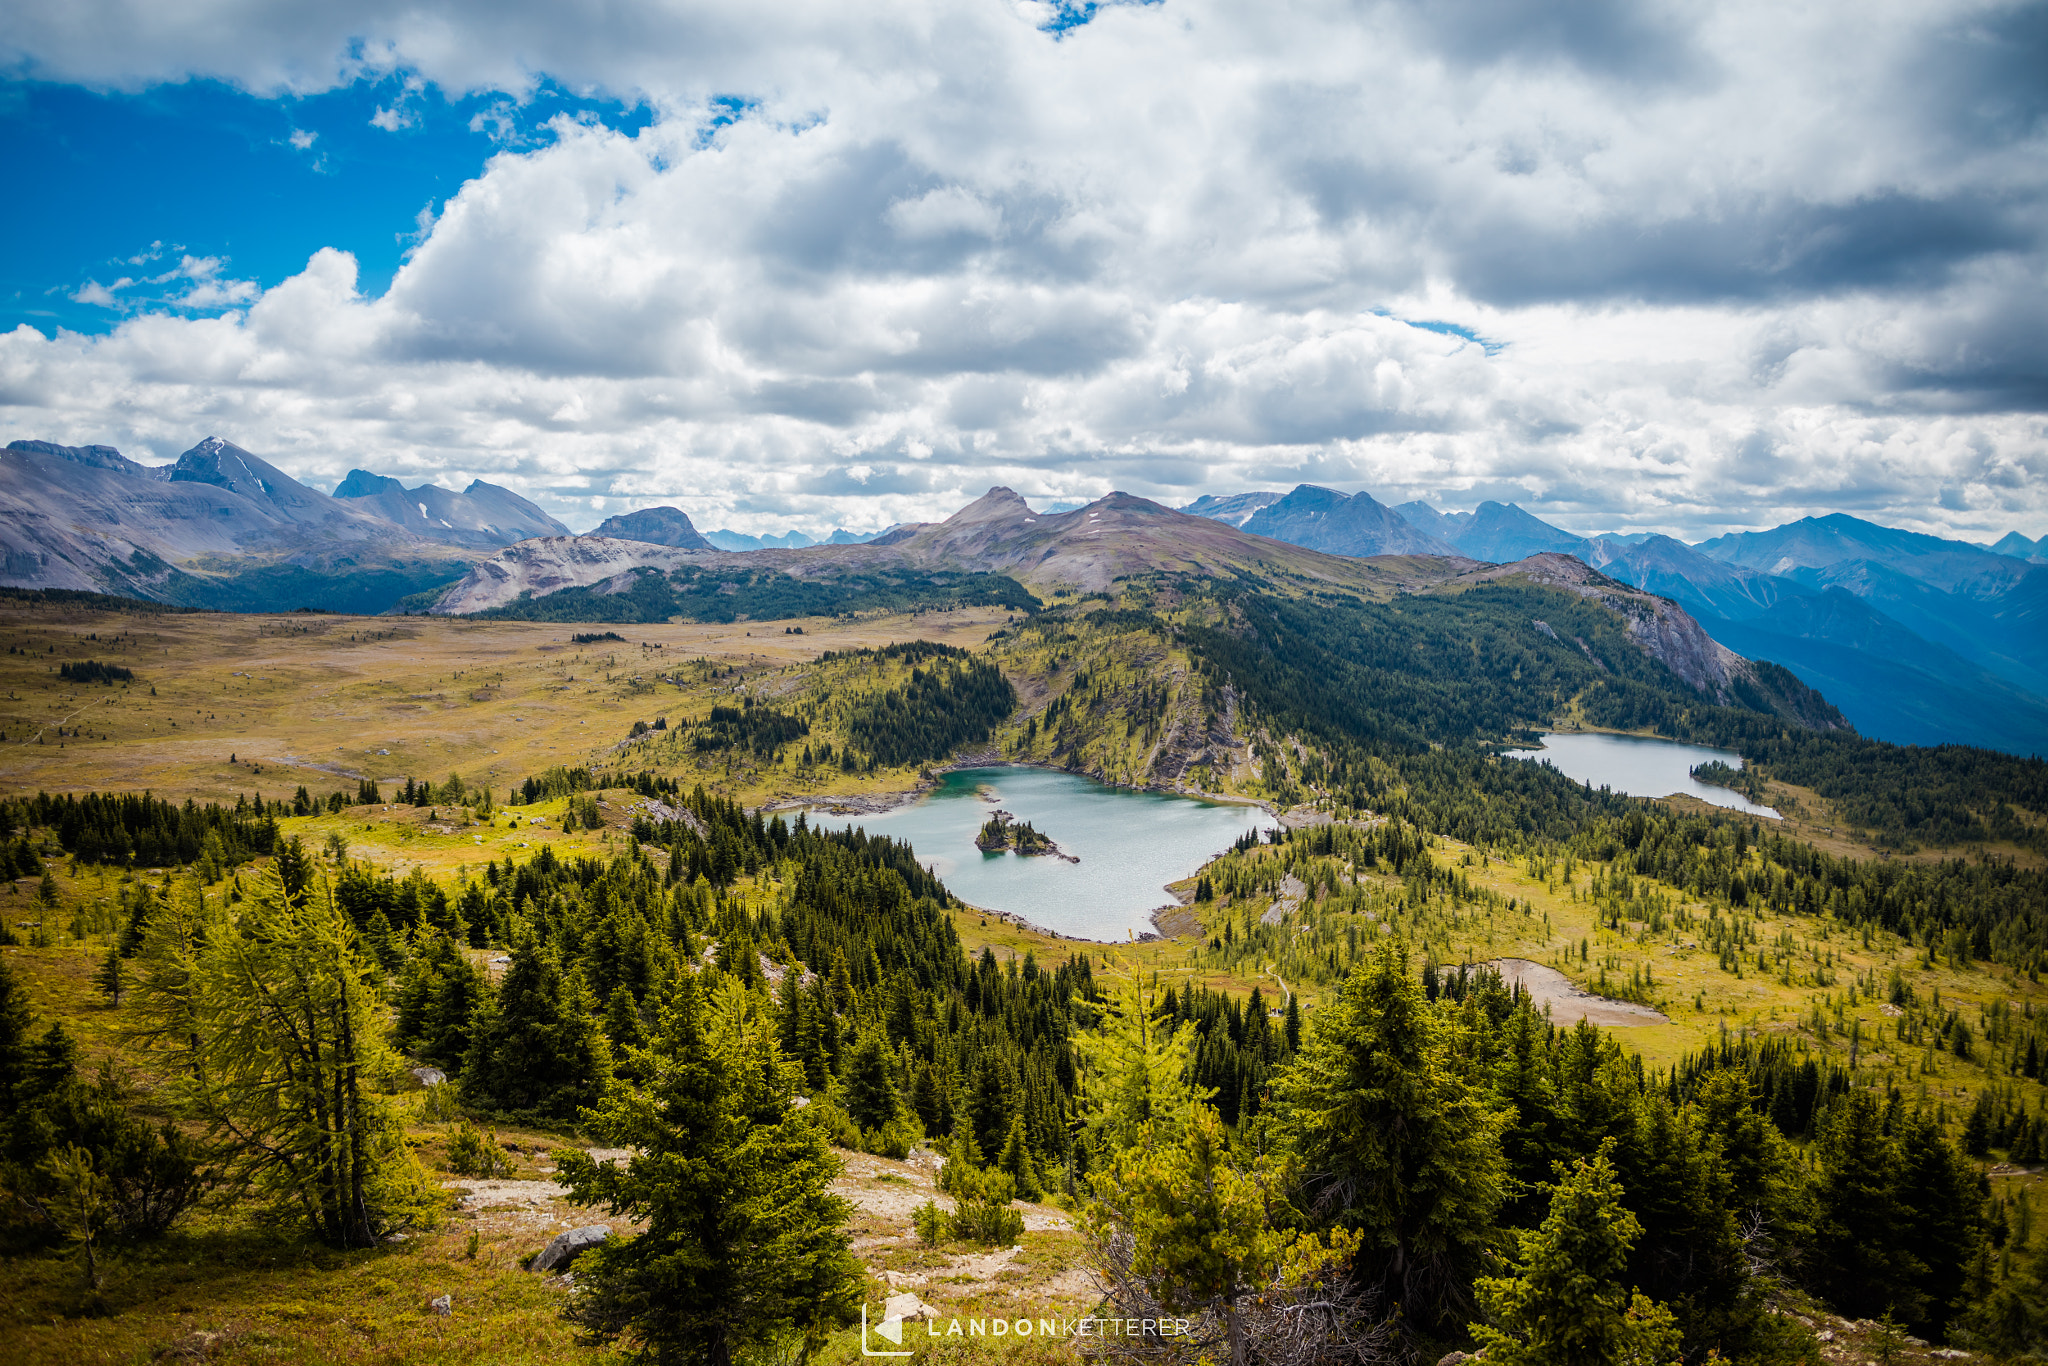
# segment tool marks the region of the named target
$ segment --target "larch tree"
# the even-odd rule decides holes
[[[1220,1357],[1232,1366],[1306,1366],[1317,1362],[1376,1359],[1390,1337],[1389,1324],[1375,1316],[1377,1296],[1354,1286],[1348,1267],[1360,1244],[1357,1233],[1339,1227],[1322,1236],[1291,1229],[1292,1212],[1281,1195],[1286,1175],[1271,1158],[1233,1151],[1227,1130],[1214,1107],[1195,1103],[1167,1137],[1145,1134],[1107,1160],[1082,1221],[1092,1275],[1119,1318],[1154,1325],[1138,1337],[1104,1337],[1101,1354],[1135,1360],[1215,1363]],[[1155,1326],[1188,1317],[1188,1332],[1165,1332]]]
[[[151,921],[139,955],[131,1035],[162,1053],[178,1105],[216,1143],[228,1181],[301,1215],[323,1241],[342,1247],[372,1246],[391,1231],[431,1219],[434,1194],[381,1090],[398,1070],[381,1018],[377,970],[358,952],[352,923],[322,888],[291,896],[274,870],[265,870],[233,920],[189,890]]]
[[[1086,1112],[1086,1134],[1097,1155],[1109,1156],[1142,1142],[1177,1138],[1198,1104],[1211,1098],[1192,1083],[1198,1031],[1192,1022],[1182,1021],[1176,1028],[1157,1019],[1161,1004],[1156,985],[1147,984],[1138,973],[1126,970],[1113,975],[1100,1031],[1076,1038],[1086,1063],[1081,1099]]]

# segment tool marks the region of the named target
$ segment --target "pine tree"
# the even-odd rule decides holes
[[[839,1167],[812,1111],[795,1107],[798,1073],[777,1046],[772,1028],[739,984],[727,978],[704,1003],[695,982],[681,984],[652,1045],[655,1073],[643,1095],[615,1091],[598,1107],[591,1128],[604,1142],[637,1150],[627,1164],[597,1163],[581,1152],[565,1154],[561,1173],[575,1203],[602,1206],[614,1215],[645,1221],[645,1231],[605,1245],[578,1263],[579,1293],[566,1312],[592,1336],[608,1340],[631,1333],[651,1362],[729,1366],[736,1354],[794,1331],[804,1335],[806,1353],[857,1307],[864,1279],[843,1232],[851,1207],[829,1190]]]
[[[1564,1120],[1559,1111],[1549,1055],[1542,1036],[1546,1029],[1526,1000],[1513,1011],[1500,1034],[1492,1078],[1494,1095],[1509,1113],[1502,1139],[1503,1154],[1513,1183],[1509,1223],[1531,1223],[1543,1205],[1540,1189],[1556,1160],[1566,1155],[1560,1138]]]
[[[120,955],[118,948],[110,948],[94,977],[96,987],[111,998],[114,1006],[118,1008],[129,981],[126,965]]]
[[[1460,1322],[1468,1307],[1471,1278],[1483,1266],[1507,1179],[1500,1148],[1501,1118],[1461,1076],[1451,1055],[1450,1027],[1408,974],[1398,952],[1388,944],[1346,981],[1340,998],[1315,1013],[1296,1064],[1275,1083],[1275,1135],[1279,1148],[1299,1166],[1307,1211],[1315,1226],[1355,1228],[1364,1243],[1354,1271],[1423,1331]]]
[[[489,990],[486,979],[448,935],[438,930],[424,933],[397,993],[397,1042],[421,1060],[451,1071],[462,1066],[471,1045],[471,1032],[476,1012]]]
[[[1911,1212],[1900,1199],[1903,1161],[1896,1138],[1886,1133],[1876,1097],[1858,1090],[1840,1099],[1825,1116],[1813,1146],[1815,1207],[1812,1281],[1838,1312],[1853,1317],[1871,1317],[1891,1310],[1906,1322],[1918,1322],[1928,1307],[1918,1283],[1927,1270],[1911,1240]]]
[[[1928,1268],[1916,1281],[1927,1308],[1918,1318],[1906,1320],[1916,1334],[1926,1336],[1943,1334],[1952,1311],[1963,1298],[1966,1273],[1986,1235],[1983,1205],[1989,1188],[1977,1164],[1971,1162],[1949,1141],[1935,1117],[1921,1110],[1900,1126],[1900,1200],[1907,1214],[1909,1244]]]
[[[1490,1366],[1673,1366],[1680,1355],[1680,1334],[1669,1310],[1623,1285],[1631,1248],[1643,1230],[1637,1218],[1622,1206],[1623,1192],[1605,1150],[1589,1161],[1582,1161],[1553,1189],[1548,1215],[1539,1229],[1519,1235],[1521,1268],[1517,1277],[1480,1279],[1477,1292],[1493,1322],[1471,1325]]]
[[[25,990],[8,958],[0,958],[0,1102],[8,1101],[27,1074],[32,1018]]]
[[[295,835],[278,847],[272,866],[282,883],[286,896],[297,897],[302,895],[311,882],[314,868],[313,859],[306,852],[301,838]]]

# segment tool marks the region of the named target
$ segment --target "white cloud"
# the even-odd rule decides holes
[[[289,135],[288,142],[294,149],[302,151],[310,149],[318,138],[318,132],[301,129],[294,129]]]
[[[385,107],[380,105],[375,111],[369,121],[371,125],[388,132],[394,132],[413,126],[416,121],[416,115],[400,106]]]
[[[395,132],[426,84],[520,96],[540,77],[650,102],[658,117],[636,136],[560,121],[551,146],[503,150],[433,216],[384,297],[357,294],[352,260],[329,251],[267,293],[185,256],[181,306],[246,309],[219,319],[137,315],[102,340],[19,331],[0,341],[0,422],[13,434],[127,442],[164,456],[217,429],[310,477],[444,465],[518,487],[574,521],[598,500],[672,502],[711,524],[869,525],[941,514],[998,481],[1043,498],[1085,498],[1117,486],[1165,499],[1303,479],[1454,502],[1512,496],[1582,530],[1627,524],[1697,534],[1839,508],[1942,531],[2048,530],[2044,225],[2048,170],[2037,91],[1984,74],[2014,11],[1995,3],[1591,7],[1572,26],[1545,21],[1535,5],[1119,5],[1053,42],[1040,7],[920,0],[874,13],[825,4],[619,6],[603,26],[540,3],[343,6],[269,11],[86,0],[0,17],[0,45],[45,78],[132,84],[201,74],[265,90],[317,90],[363,73],[410,72],[407,94],[372,121]],[[1402,318],[1457,324],[1501,349],[1404,324]],[[736,121],[711,127],[713,96],[746,102]],[[476,126],[505,139],[509,104]],[[211,41],[233,14],[247,40]]]
[[[113,291],[132,283],[125,276],[109,287],[94,280],[89,280],[69,297],[74,302],[102,307],[119,307],[121,302]]]

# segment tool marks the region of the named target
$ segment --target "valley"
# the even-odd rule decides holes
[[[60,1025],[74,1087],[109,1060],[124,1113],[215,1137],[173,1045],[137,1033],[178,956],[241,940],[178,928],[299,913],[347,940],[364,966],[359,1020],[377,1036],[375,1118],[412,1190],[396,1243],[286,1253],[265,1228],[281,1207],[251,1198],[193,1209],[168,1239],[117,1242],[90,1298],[55,1251],[11,1261],[7,1310],[33,1361],[139,1357],[189,1341],[239,1357],[385,1354],[410,1360],[608,1359],[567,1333],[570,1282],[521,1269],[556,1231],[603,1221],[618,1237],[650,1229],[644,1207],[595,1199],[603,1157],[667,1141],[630,1108],[693,1031],[771,1057],[819,1152],[788,1167],[847,1200],[847,1276],[874,1304],[910,1294],[923,1314],[1082,1313],[1101,1303],[1086,1223],[1111,1188],[1093,1174],[1130,1158],[1108,1080],[1166,1068],[1238,1143],[1290,1132],[1364,991],[1409,993],[1436,1068],[1487,1097],[1505,1175],[1497,1229],[1530,1227],[1551,1160],[1589,1162],[1607,1135],[1635,1190],[1665,1201],[1657,1126],[1746,1123],[1773,1192],[1835,1210],[1834,1172],[1888,1171],[1879,1201],[1930,1254],[1863,1287],[1838,1270],[1865,1243],[1776,1203],[1757,1212],[1804,1260],[1716,1320],[1690,1310],[1685,1331],[1743,1361],[1844,1360],[1894,1302],[1913,1337],[1968,1345],[1999,1295],[2031,1294],[2027,1262],[1990,1258],[2000,1236],[2024,1247],[2048,1133],[2048,831],[2041,764],[1980,751],[1903,749],[1863,738],[1796,676],[1720,647],[1681,609],[1548,550],[1505,567],[1430,557],[1333,558],[1275,543],[1130,499],[1046,519],[999,495],[887,546],[764,551],[653,570],[672,595],[706,571],[747,606],[823,583],[936,603],[775,618],[606,620],[607,599],[660,603],[616,572],[543,595],[520,586],[538,541],[448,591],[567,615],[226,615],[23,594],[0,603],[5,962],[21,1050]],[[946,883],[945,863],[982,854],[893,843],[888,808],[950,767],[1003,795],[1006,771],[1103,782],[1101,814],[1041,823],[1080,863],[1000,857],[1038,877],[1107,874],[1088,827],[1159,793],[1227,799],[1270,812],[1219,856],[1167,870],[1151,937],[1108,943],[1047,933]],[[1545,728],[1676,739],[1743,755],[1735,783],[1785,819],[1604,791],[1509,755]],[[1982,1182],[1958,1224],[1923,1228],[1925,1189]],[[1062,1343],[949,1347],[964,1359],[1067,1358]],[[814,1343],[819,1361],[855,1360],[859,1329],[842,1317]],[[1465,1338],[1450,1317],[1411,1331],[1437,1356]],[[1699,1236],[1657,1213],[1648,1247]],[[1724,1197],[1696,1193],[1687,1208],[1738,1215]],[[196,1257],[225,1269],[199,1281],[179,1269]],[[448,1293],[455,1322],[416,1307]],[[1866,1112],[1895,1126],[1848,1137]]]

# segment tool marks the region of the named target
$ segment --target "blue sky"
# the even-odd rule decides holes
[[[550,120],[565,116],[634,132],[652,118],[647,108],[576,97],[547,83],[517,100],[492,92],[448,99],[437,89],[395,75],[301,97],[263,98],[211,79],[156,86],[136,93],[102,92],[57,83],[25,81],[0,87],[0,142],[6,146],[9,178],[55,212],[14,212],[0,218],[0,330],[23,324],[103,334],[135,310],[165,306],[191,287],[183,276],[150,285],[188,256],[220,261],[220,274],[267,288],[298,272],[321,247],[338,247],[356,256],[363,290],[381,295],[419,234],[420,214],[431,216],[500,149],[528,149],[554,140]],[[124,277],[136,280],[118,310],[73,301],[89,280],[105,285]]]
[[[650,503],[680,506],[702,525],[819,533],[941,516],[1000,482],[1042,502],[1079,502],[1117,488],[1166,501],[1307,482],[1454,507],[1511,500],[1568,529],[1665,531],[1689,540],[1835,511],[1968,540],[2048,530],[2048,0],[1926,0],[1926,4],[1443,0],[1116,3],[920,0],[867,9],[821,0],[619,0],[595,10],[539,0],[75,0],[0,8],[0,133],[13,208],[0,228],[0,437],[105,443],[159,461],[217,434],[324,488],[355,467],[454,487],[478,477],[515,488],[577,528]]]

